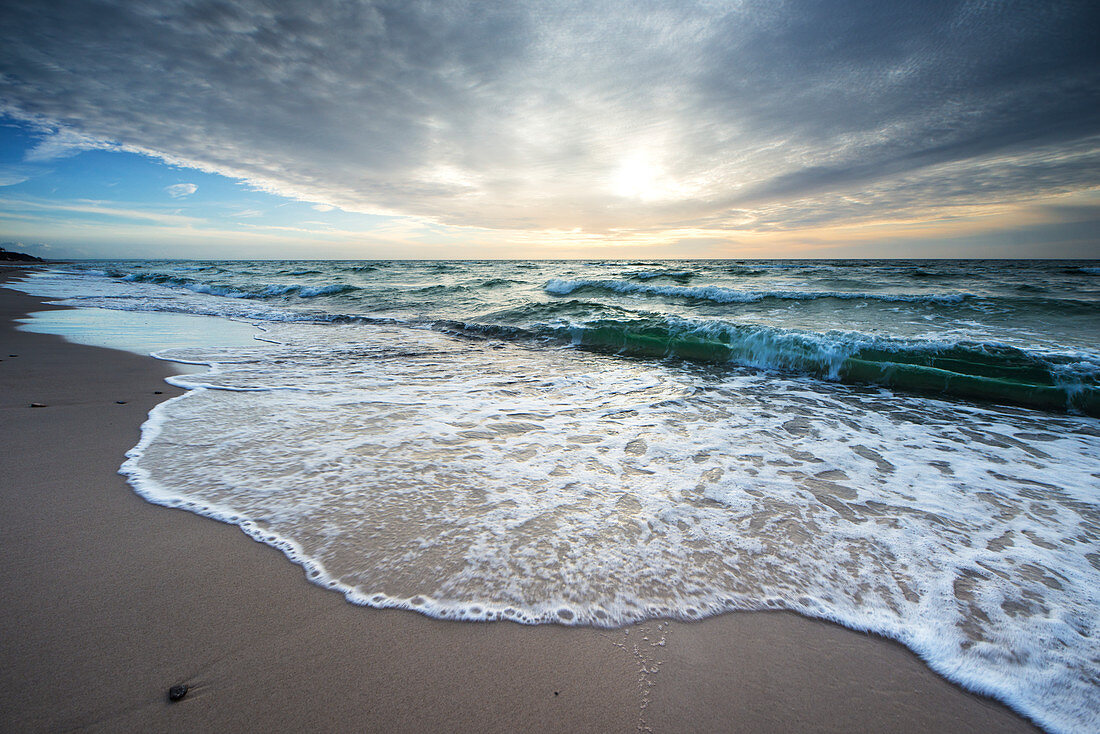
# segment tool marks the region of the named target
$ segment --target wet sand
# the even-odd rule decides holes
[[[997,702],[966,692],[930,671],[915,655],[894,642],[788,613],[733,613],[695,623],[648,622],[619,630],[437,621],[412,612],[360,608],[306,581],[303,571],[278,551],[249,539],[237,527],[142,501],[116,472],[152,406],[181,392],[163,382],[172,366],[130,353],[71,344],[55,336],[15,331],[11,319],[45,307],[35,298],[0,288],[0,558],[0,731],[508,731],[615,732],[746,731],[1036,732],[1035,728]],[[168,687],[182,682],[191,687],[183,701],[167,702]]]

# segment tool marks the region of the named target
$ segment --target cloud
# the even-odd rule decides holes
[[[43,257],[48,257],[54,252],[55,248],[50,244],[42,242],[34,242],[26,244],[20,241],[8,241],[4,242],[0,242],[0,250],[6,250],[9,252],[15,252],[40,256]]]
[[[336,208],[327,204],[315,204],[311,207],[315,210],[323,213],[332,211]]]
[[[29,180],[31,176],[31,172],[21,167],[14,167],[0,166],[0,187],[10,186],[19,184]]]
[[[108,141],[167,160],[247,180],[261,189],[346,210],[408,214],[454,225],[522,230],[571,229],[607,233],[694,227],[764,229],[851,218],[930,216],[948,207],[1030,199],[1100,185],[1100,51],[1092,30],[1100,26],[1100,5],[1088,0],[1042,3],[811,1],[647,2],[444,3],[322,0],[275,5],[257,0],[51,3],[9,0],[0,9],[0,95],[17,116],[49,122],[97,144]],[[80,142],[46,138],[35,155],[79,148]]]
[[[0,198],[0,210],[6,218],[23,214],[64,220],[86,218],[100,220],[105,217],[118,221],[127,220],[149,222],[164,226],[188,228],[201,223],[200,219],[173,213],[167,213],[145,208],[122,205],[116,202],[109,202],[86,200],[62,201],[53,201],[22,198]]]
[[[48,123],[39,123],[37,126],[42,136],[34,147],[28,150],[23,157],[25,161],[33,163],[49,162],[73,156],[86,150],[110,148],[114,147],[110,142],[69,128],[52,125]]]
[[[180,183],[165,187],[165,191],[173,198],[182,198],[194,194],[198,187],[192,183]]]

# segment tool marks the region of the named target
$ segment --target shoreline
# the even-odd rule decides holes
[[[138,442],[141,424],[154,404],[184,392],[163,382],[172,365],[125,352],[72,344],[56,336],[16,331],[11,320],[31,310],[59,308],[14,291],[0,289],[3,342],[0,371],[6,482],[0,493],[0,546],[6,559],[0,578],[5,617],[0,695],[0,730],[84,729],[117,731],[223,729],[566,731],[795,730],[1038,731],[1003,705],[948,683],[897,642],[786,612],[739,612],[688,623],[653,620],[619,629],[441,621],[408,611],[363,608],[308,582],[303,571],[273,548],[251,540],[235,526],[147,503],[117,473],[125,452]],[[192,687],[183,701],[168,704],[166,691],[179,682]]]

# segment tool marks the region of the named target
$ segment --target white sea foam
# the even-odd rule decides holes
[[[971,296],[965,293],[931,294],[883,293],[833,291],[779,290],[762,291],[734,289],[715,286],[670,286],[648,285],[619,280],[551,279],[544,287],[547,292],[557,295],[568,295],[583,289],[594,289],[627,294],[639,294],[710,301],[718,303],[751,303],[770,298],[784,300],[815,300],[829,298],[844,300],[871,300],[891,302],[959,303]]]
[[[341,591],[354,603],[415,609],[438,617],[613,625],[652,616],[694,618],[733,609],[789,609],[899,639],[950,679],[1001,698],[1053,731],[1095,730],[1100,723],[1096,613],[1100,590],[1100,431],[1095,420],[1014,410],[982,409],[766,375],[717,375],[580,353],[457,340],[434,332],[393,327],[285,325],[267,335],[282,343],[243,348],[174,350],[165,358],[218,365],[211,373],[171,378],[192,391],[155,409],[123,469],[142,496],[238,524],[255,539],[279,547],[318,583]]]

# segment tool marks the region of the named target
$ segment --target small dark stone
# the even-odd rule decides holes
[[[44,404],[36,402],[32,402],[30,405],[31,408],[39,408],[48,407]]]
[[[168,691],[168,699],[172,702],[177,702],[184,698],[190,688],[185,684],[180,684],[171,687]]]
[[[126,404],[126,401],[119,400],[115,402],[117,403],[115,404]]]
[[[156,390],[158,391],[154,391],[155,396],[156,395],[158,395],[162,394],[162,391]]]
[[[554,695],[557,696],[559,695],[559,692],[558,691],[554,691]]]

